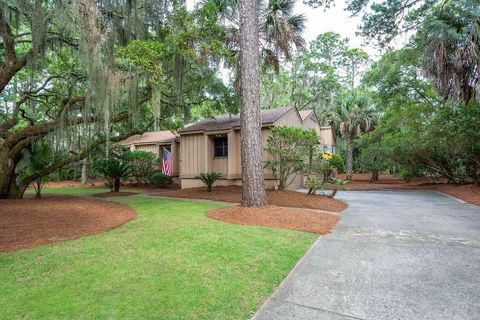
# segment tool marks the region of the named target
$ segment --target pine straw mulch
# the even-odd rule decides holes
[[[110,197],[129,196],[138,194],[137,192],[121,191],[118,192],[112,191],[109,192],[99,193],[92,195],[95,197],[106,198]]]
[[[15,200],[0,200],[0,252],[12,251],[24,248],[30,248],[43,244],[79,238],[83,236],[101,233],[121,225],[136,218],[136,214],[134,210],[125,205],[99,199],[93,199],[65,196],[46,196],[41,199],[30,198]]]
[[[360,173],[362,174],[354,174],[353,179],[346,184],[341,186],[331,185],[326,184],[325,189],[334,189],[356,191],[363,191],[389,189],[402,190],[432,190],[444,193],[460,199],[466,202],[480,206],[480,186],[476,186],[472,184],[467,184],[463,185],[447,183],[446,181],[434,181],[430,179],[419,179],[408,182],[400,179],[393,175],[385,174],[380,175],[379,181],[370,182],[371,174]],[[339,177],[345,178],[344,174]]]
[[[323,210],[333,212],[339,212],[345,209],[348,205],[341,201],[318,195],[308,195],[303,193],[292,191],[279,191],[267,190],[267,196],[269,205],[281,207],[286,207],[301,208]],[[214,187],[212,192],[208,192],[206,187],[175,190],[171,191],[157,192],[151,194],[168,197],[195,199],[202,199],[216,201],[239,203],[241,202],[241,187],[235,186],[220,186],[218,187]]]
[[[210,218],[226,222],[236,224],[252,226],[261,226],[288,229],[309,232],[319,234],[328,234],[341,218],[338,216],[311,210],[270,206],[262,208],[252,208],[234,207],[213,209],[207,212],[206,216]]]

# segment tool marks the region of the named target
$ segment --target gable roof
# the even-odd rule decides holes
[[[163,130],[165,131],[146,132],[140,135],[141,134],[134,135],[126,139],[119,142],[118,144],[124,145],[126,146],[134,144],[134,145],[147,144],[155,144],[165,142],[170,142],[176,139],[178,135],[169,130]]]
[[[299,111],[299,113],[301,117],[302,121],[303,121],[314,112],[312,109],[308,109],[310,110],[303,110]]]
[[[202,120],[196,123],[184,128],[178,132],[181,134],[186,133],[200,131],[209,131],[226,130],[238,127],[240,127],[240,114],[234,115],[223,115],[210,118]],[[262,110],[261,113],[261,121],[262,125],[272,124],[280,118],[287,112],[293,108],[287,107],[285,108],[278,108]]]

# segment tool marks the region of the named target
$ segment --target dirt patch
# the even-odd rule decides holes
[[[309,195],[293,191],[278,191],[268,190],[267,193],[268,203],[273,206],[301,208],[316,209],[334,212],[338,212],[344,210],[347,206],[344,202],[319,195]],[[206,187],[185,189],[170,191],[151,193],[154,195],[158,195],[170,197],[197,199],[203,199],[217,201],[239,203],[241,202],[241,187],[233,186],[224,186],[220,187],[214,187],[212,192],[208,192]]]
[[[12,251],[20,249],[33,247],[43,244],[79,238],[81,236],[97,234],[119,226],[135,218],[136,214],[134,210],[125,205],[108,201],[64,196],[47,196],[39,200],[32,198],[16,200],[0,200],[0,252]]]
[[[273,206],[269,206],[262,208],[251,208],[235,207],[214,209],[207,212],[206,216],[210,218],[230,223],[251,226],[262,226],[303,231],[319,234],[325,234],[330,232],[340,219],[339,216],[332,215],[311,210],[288,208]]]
[[[135,192],[127,192],[129,191],[121,192],[123,191],[117,192],[112,191],[110,192],[98,193],[93,195],[94,197],[98,197],[105,198],[112,197],[129,196],[139,194]]]

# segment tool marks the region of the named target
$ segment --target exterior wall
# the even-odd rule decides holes
[[[301,127],[302,125],[302,121],[300,116],[295,108],[292,108],[281,117],[273,124],[276,126],[284,126]]]
[[[158,157],[159,153],[159,149],[157,145],[155,144],[147,144],[145,145],[135,145],[135,151],[144,151],[153,153],[157,155]]]
[[[224,176],[227,176],[228,172],[228,158],[230,157],[225,157],[223,158],[212,158],[211,161],[212,162],[211,167],[211,171],[221,173],[223,177]]]
[[[240,141],[240,130],[233,130],[228,133],[228,172],[227,179],[241,179],[241,164]]]
[[[331,128],[322,127],[320,131],[320,142],[324,145],[330,146],[334,146],[336,145],[335,140],[335,136],[334,138],[333,132]]]
[[[180,150],[180,168],[181,178],[193,178],[202,172],[211,171],[206,164],[206,158],[208,153],[209,155],[210,148],[206,147],[206,140],[208,136],[201,134],[194,134],[190,135],[185,135],[181,137]]]
[[[314,129],[319,137],[321,136],[321,132],[320,127],[313,114],[309,116],[303,121],[302,128],[307,130],[310,129]]]
[[[173,176],[179,176],[180,172],[180,141],[176,141],[171,144],[172,155],[172,172]]]

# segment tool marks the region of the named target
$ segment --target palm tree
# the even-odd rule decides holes
[[[327,114],[326,118],[327,122],[331,125],[335,133],[345,139],[347,144],[346,168],[347,180],[352,179],[353,167],[353,143],[354,139],[364,133],[372,130],[377,118],[375,111],[372,107],[369,98],[363,92],[356,90],[352,90],[341,96],[338,99],[334,104],[333,109]]]
[[[306,19],[304,15],[297,15],[293,13],[295,0],[268,0],[268,3],[257,1],[259,14],[258,25],[259,33],[260,57],[264,66],[272,66],[278,71],[281,58],[290,59],[295,49],[303,50],[305,46],[305,41],[302,36],[305,26]],[[232,55],[233,67],[236,73],[236,83],[238,88],[240,76],[240,68],[238,56],[240,47],[240,40],[239,31],[240,21],[238,7],[238,0],[206,0],[213,2],[220,12],[221,22],[227,26],[227,34],[226,41]]]
[[[120,188],[121,180],[126,178],[132,173],[133,169],[132,165],[128,163],[122,162],[116,159],[103,159],[98,161],[96,166],[98,171],[101,173],[112,182],[112,191],[119,192]]]
[[[44,142],[35,142],[25,150],[27,150],[25,159],[27,164],[26,168],[21,176],[26,176],[32,174],[45,168],[51,164],[55,157],[55,154],[52,148],[48,143]],[[41,198],[41,192],[45,183],[47,179],[47,176],[42,176],[34,181],[32,184],[35,191],[35,198]]]
[[[446,1],[444,5],[436,7],[430,17],[429,16],[417,36],[417,40],[424,51],[423,70],[432,79],[435,89],[446,98],[452,98],[459,102],[468,103],[472,98],[480,103],[480,86],[478,85],[480,76],[480,12],[478,8],[478,0]]]

